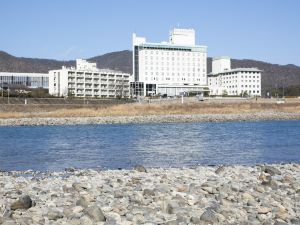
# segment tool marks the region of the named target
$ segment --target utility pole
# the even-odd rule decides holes
[[[8,104],[10,104],[9,99],[9,89],[10,91],[9,86],[7,90],[8,90],[7,94],[8,92]]]

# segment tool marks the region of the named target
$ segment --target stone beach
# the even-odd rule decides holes
[[[63,125],[98,124],[123,124],[136,123],[134,124],[143,123],[173,123],[177,122],[181,123],[194,122],[212,122],[235,121],[252,121],[275,120],[300,120],[300,113],[277,112],[273,111],[269,111],[267,112],[252,113],[230,114],[204,114],[182,115],[159,115],[137,116],[117,116],[95,117],[68,117],[58,118],[52,117],[50,118],[46,117],[18,118],[0,119],[0,126],[27,126],[50,125]]]
[[[17,224],[68,224],[72,225],[87,224],[119,225],[142,224],[152,225],[219,224],[254,224],[273,225],[300,224],[300,164],[276,164],[269,165],[243,166],[239,165],[223,166],[199,166],[191,168],[146,168],[138,166],[130,170],[121,170],[81,169],[69,168],[61,172],[14,171],[8,172],[4,171],[0,172],[0,224],[10,225]]]

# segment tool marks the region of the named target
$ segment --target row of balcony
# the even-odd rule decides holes
[[[114,78],[120,79],[125,78],[125,79],[127,78],[128,80],[129,76],[128,75],[122,76],[124,75],[114,75],[100,74],[102,75],[98,74],[91,74],[77,73],[76,75],[74,74],[70,74],[67,76],[73,78],[78,77],[94,78],[92,77],[96,78],[109,78],[116,79]]]
[[[100,80],[91,80],[85,79],[87,80],[79,79],[75,80],[77,81],[73,80],[68,80],[69,83],[119,83],[124,84],[129,83],[129,81],[118,81],[110,80],[106,81],[108,80],[102,80],[101,78],[101,82],[98,81]]]
[[[110,85],[104,84],[98,85],[100,84],[89,85],[85,84],[87,85],[79,85],[69,84],[68,87],[71,88],[76,88],[74,87],[81,88],[98,88],[96,89],[103,88],[119,88],[124,87],[122,88],[127,88],[130,86],[128,85],[123,85],[119,84],[115,85],[116,84]]]

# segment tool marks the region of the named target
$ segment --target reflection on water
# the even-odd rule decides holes
[[[191,123],[124,125],[87,125],[65,126],[17,127],[0,127],[0,170],[23,170],[27,169],[42,170],[62,170],[67,167],[89,168],[94,167],[117,168],[128,168],[138,164],[142,164],[148,167],[169,167],[192,166],[200,164],[247,164],[285,162],[300,162],[300,121],[275,121],[271,122],[233,122],[211,123]]]

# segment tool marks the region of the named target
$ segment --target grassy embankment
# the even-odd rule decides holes
[[[84,106],[78,107],[59,106],[59,107],[50,105],[41,107],[37,105],[16,106],[12,105],[6,106],[5,110],[1,110],[2,105],[0,108],[0,118],[30,118],[53,117],[91,117],[114,116],[132,116],[155,115],[172,115],[211,114],[234,114],[251,113],[275,111],[276,112],[281,112],[300,113],[300,100],[296,101],[288,101],[283,104],[277,104],[273,101],[258,100],[260,101],[251,100],[253,101],[232,102],[224,101],[209,101],[203,102],[187,101],[183,104],[178,101],[163,102],[147,104],[149,103],[138,104],[140,103],[134,103],[111,105]]]

